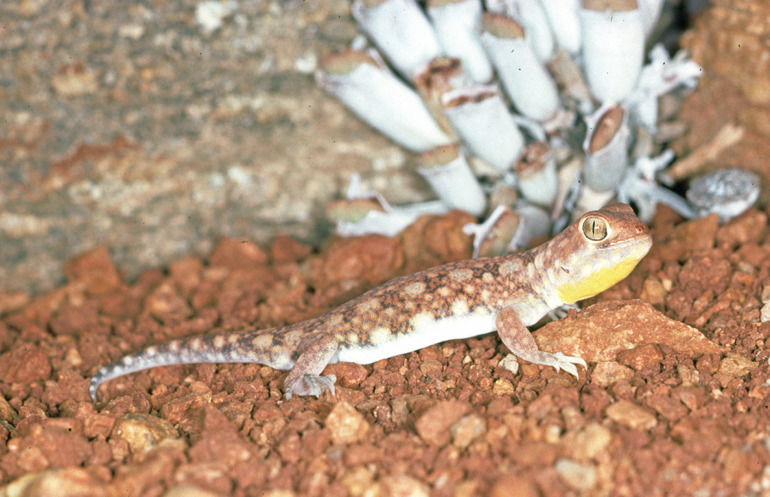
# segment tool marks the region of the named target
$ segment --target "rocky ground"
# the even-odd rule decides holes
[[[0,250],[0,495],[260,495],[415,495],[770,495],[770,369],[768,365],[770,278],[767,188],[758,208],[721,227],[713,217],[687,222],[663,208],[651,224],[656,244],[629,279],[587,303],[590,307],[537,330],[540,347],[585,356],[590,366],[579,378],[523,363],[516,375],[498,365],[507,352],[495,335],[443,344],[367,366],[337,364],[326,369],[339,377],[336,397],[282,399],[284,373],[256,365],[207,365],[158,368],[105,383],[95,404],[87,396],[88,377],[101,366],[143,346],[181,336],[279,325],[315,316],[389,278],[470,255],[470,242],[460,229],[470,218],[459,213],[424,219],[397,238],[329,239],[320,208],[345,189],[351,171],[398,203],[430,197],[405,152],[361,124],[316,88],[311,76],[319,56],[348,43],[356,34],[347,1],[242,1],[210,32],[196,21],[196,1],[158,3],[24,0],[0,5]],[[680,116],[690,127],[673,145],[680,158],[699,156],[699,170],[737,164],[769,177],[767,8],[761,1],[716,0],[682,42],[704,68],[699,90],[683,103]],[[744,130],[738,143],[709,154],[709,146],[727,123]]]
[[[336,396],[283,399],[284,372],[253,364],[160,367],[106,382],[95,404],[88,396],[88,377],[100,366],[147,345],[194,334],[275,326],[315,316],[387,279],[431,265],[468,256],[471,242],[460,230],[470,217],[456,213],[439,218],[424,218],[395,240],[377,236],[332,240],[319,252],[288,237],[279,237],[265,250],[242,240],[221,240],[206,261],[192,255],[171,263],[168,270],[145,270],[133,283],[124,280],[104,249],[95,249],[66,265],[67,284],[26,302],[0,301],[0,454],[0,495],[81,495],[387,496],[566,495],[766,495],[770,490],[770,383],[768,305],[770,298],[770,244],[766,211],[752,210],[721,227],[714,216],[686,223],[663,208],[652,224],[655,246],[628,279],[587,303],[588,307],[535,332],[540,348],[586,357],[590,367],[577,380],[565,373],[523,363],[517,375],[498,365],[507,352],[495,334],[441,344],[365,366],[340,362],[325,369],[338,377]]]

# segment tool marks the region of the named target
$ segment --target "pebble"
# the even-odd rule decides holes
[[[692,180],[686,194],[687,199],[698,211],[701,217],[712,213],[717,214],[722,222],[727,221],[739,215],[751,207],[759,197],[760,189],[760,179],[757,174],[743,169],[727,168],[705,174]]]
[[[627,400],[620,400],[606,408],[606,413],[609,418],[617,423],[632,429],[647,430],[654,428],[657,424],[657,420],[654,414],[647,409]]]
[[[583,491],[587,491],[596,487],[597,483],[597,475],[596,468],[592,466],[578,463],[567,459],[561,459],[556,461],[555,468],[563,482],[574,490]]]
[[[366,436],[369,431],[370,427],[362,414],[357,411],[354,407],[345,402],[338,402],[334,407],[325,420],[326,428],[330,431],[331,439],[334,444],[345,445],[362,441]]]

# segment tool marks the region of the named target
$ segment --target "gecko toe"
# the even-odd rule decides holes
[[[576,365],[581,365],[585,369],[587,369],[587,364],[582,358],[578,357],[564,355],[563,353],[558,352],[553,355],[554,360],[558,363],[553,365],[557,370],[561,368],[563,370],[574,376],[577,380],[579,378],[578,370]]]
[[[587,364],[585,360],[580,357],[572,356],[567,356],[560,352],[556,352],[558,353],[552,354],[561,362],[580,365],[587,370]]]
[[[564,371],[572,375],[577,379],[579,379],[579,375],[577,369],[577,368],[574,364],[570,363],[562,363],[560,366]]]
[[[578,370],[576,365],[581,365],[587,369],[586,361],[579,357],[567,356],[560,352],[554,353],[549,353],[541,352],[535,363],[553,367],[558,371],[562,370],[572,375],[579,380]]]
[[[325,391],[329,390],[333,396],[336,393],[334,385],[336,381],[336,375],[331,375],[323,376],[306,374],[293,384],[287,386],[285,394],[287,399],[290,399],[292,395],[312,395],[318,397]]]

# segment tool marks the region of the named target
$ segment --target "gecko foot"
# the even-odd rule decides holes
[[[319,397],[325,390],[330,390],[333,396],[335,393],[334,385],[336,381],[336,375],[331,375],[323,376],[306,374],[292,384],[286,386],[285,395],[287,400],[291,398],[294,394],[302,396],[307,395],[312,395]]]
[[[548,356],[548,361],[541,364],[554,367],[558,371],[563,370],[574,376],[577,380],[579,377],[576,364],[583,366],[584,369],[587,369],[587,364],[581,357],[567,356],[560,352],[552,354],[546,354]]]
[[[541,351],[537,351],[537,353],[527,357],[521,358],[535,364],[554,367],[558,371],[563,370],[579,379],[578,371],[576,365],[580,365],[587,370],[587,364],[581,357],[567,356],[560,352],[554,353],[549,353]],[[507,357],[499,364],[512,372],[516,372],[511,367],[510,361],[506,361]],[[518,370],[518,363],[516,363],[515,369]]]

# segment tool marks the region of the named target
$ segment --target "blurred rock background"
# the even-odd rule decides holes
[[[672,146],[680,157],[709,143],[727,123],[732,124],[743,131],[741,140],[709,161],[704,171],[729,166],[752,170],[759,173],[765,180],[762,197],[767,200],[770,175],[770,75],[770,3],[757,0],[711,0],[711,6],[697,18],[692,29],[682,37],[681,44],[705,70],[697,89],[682,106],[680,117],[688,123],[690,130]]]

